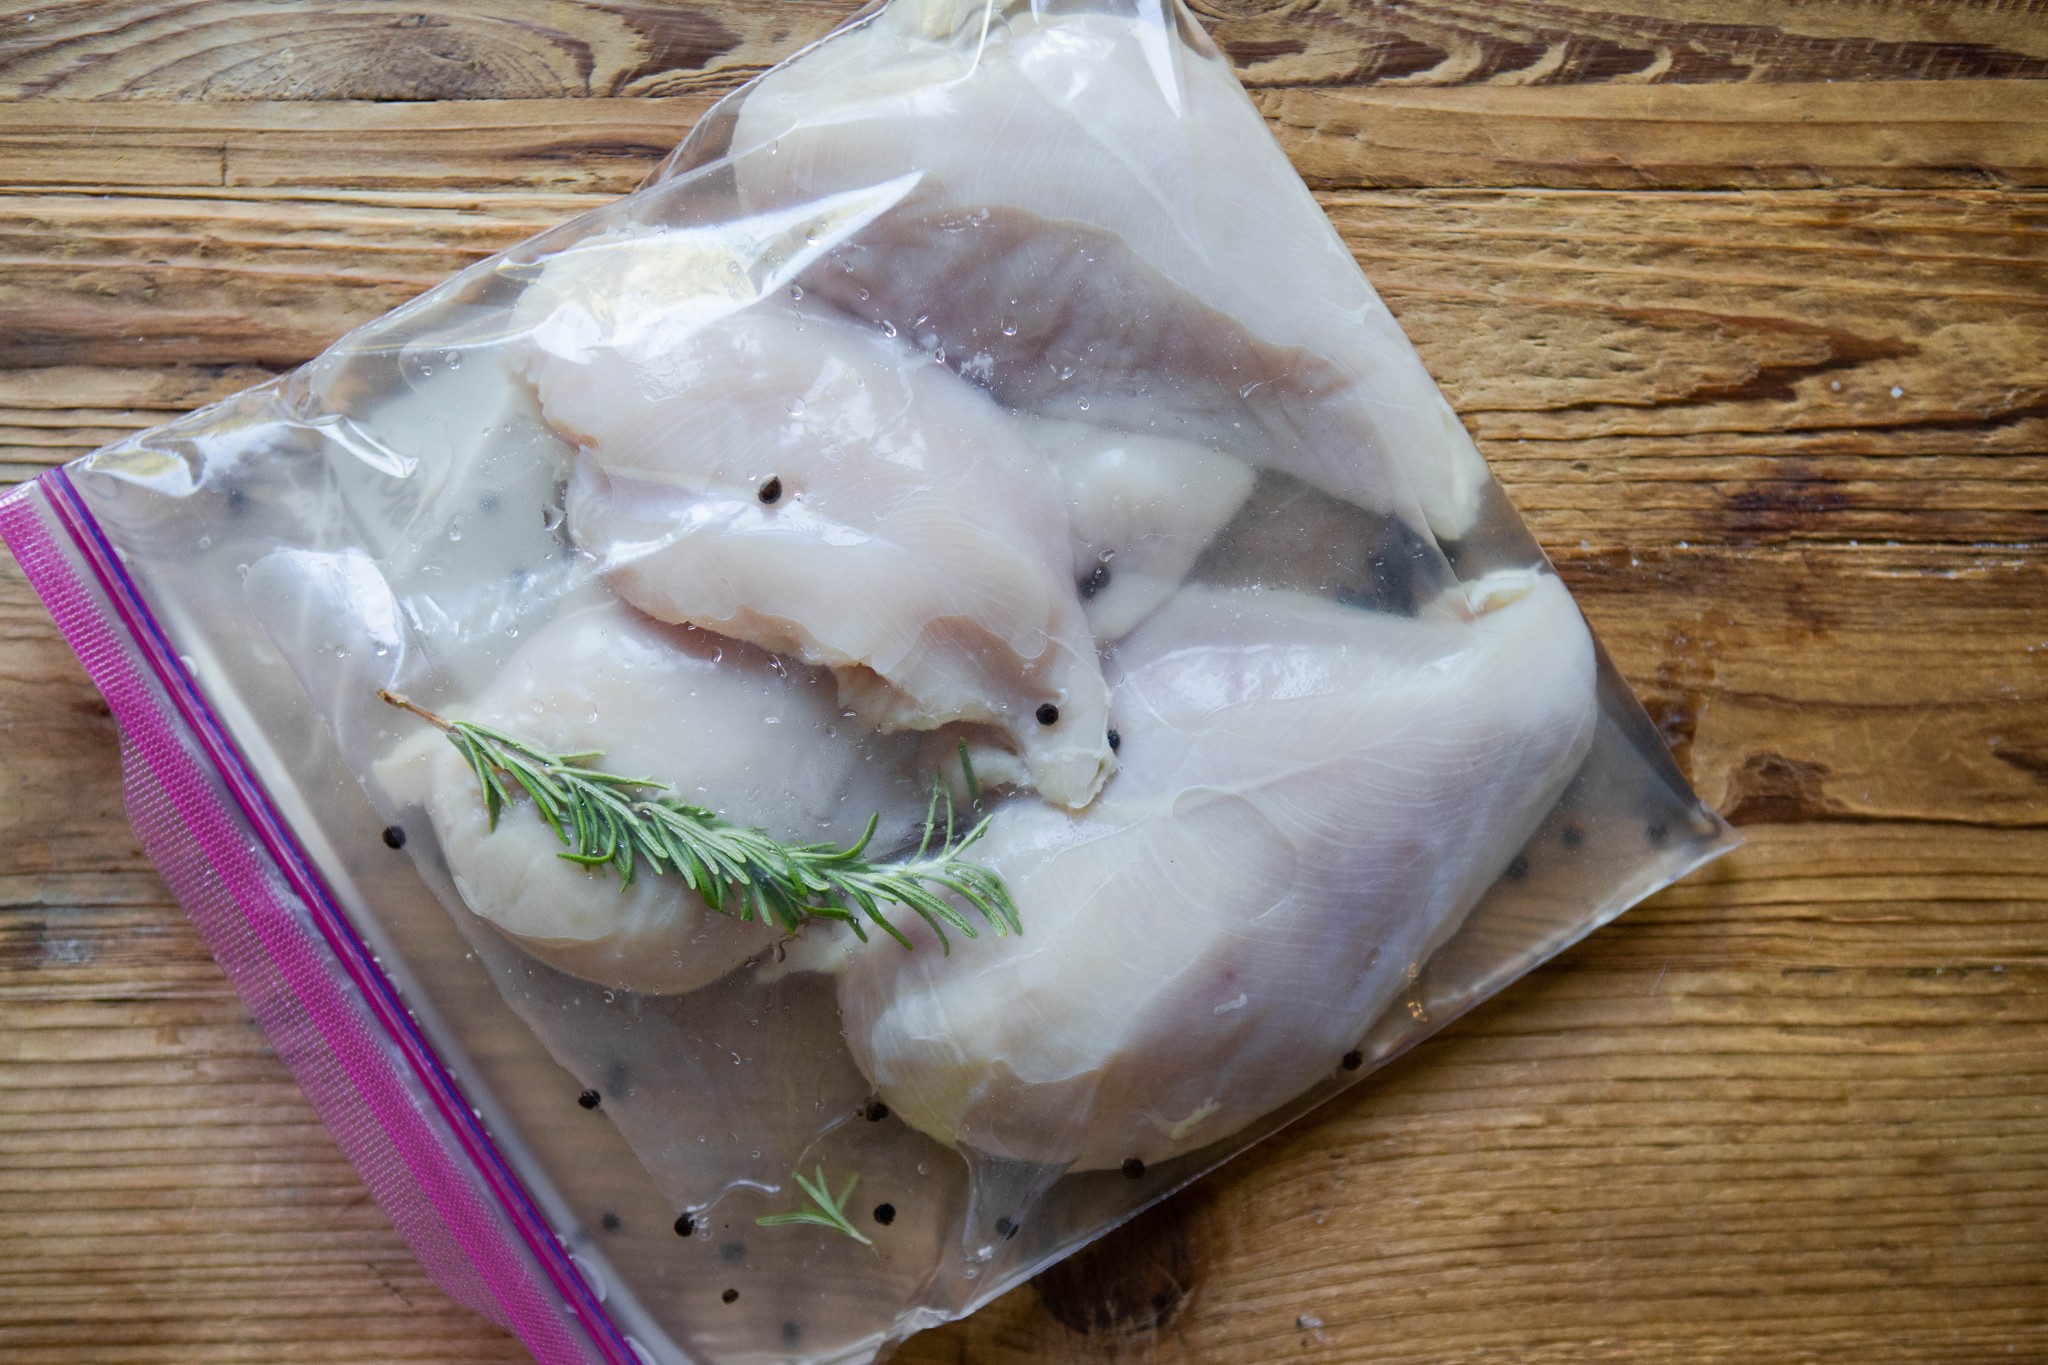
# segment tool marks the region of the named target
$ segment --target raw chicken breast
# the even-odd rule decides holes
[[[1557,579],[1520,572],[1496,576],[1449,600],[1418,619],[1377,614],[1292,592],[1187,588],[1115,651],[1113,697],[1123,767],[1093,811],[1077,817],[1026,801],[1001,807],[976,855],[1004,876],[1020,907],[1023,937],[955,945],[953,953],[856,950],[841,980],[842,1015],[855,1058],[891,1109],[931,1136],[1004,1158],[1089,1169],[1170,1158],[1226,1137],[1330,1075],[1528,838],[1586,755],[1596,721],[1592,640]]]
[[[1084,423],[1025,419],[1024,433],[1057,463],[1067,506],[1075,578],[1090,626],[1098,641],[1111,641],[1125,635],[1178,589],[1202,551],[1248,497],[1254,472],[1241,461],[1182,441],[1116,432]]]
[[[1055,470],[986,395],[917,354],[851,321],[764,304],[697,325],[663,324],[661,298],[634,300],[631,317],[591,315],[579,292],[565,288],[524,363],[547,421],[580,447],[567,501],[570,534],[608,569],[608,583],[625,600],[662,620],[692,623],[834,671],[845,703],[871,726],[926,730],[962,720],[997,729],[1022,757],[1041,795],[1063,806],[1085,807],[1110,771],[1104,679],[1072,575],[1066,518]],[[682,295],[676,309],[686,318],[699,301]],[[643,249],[662,251],[659,233]]]
[[[603,750],[602,767],[675,784],[678,794],[744,827],[761,827],[778,838],[852,843],[878,813],[877,852],[913,838],[926,808],[908,739],[869,738],[840,718],[829,675],[784,664],[752,647],[651,620],[618,604],[580,610],[541,629],[513,655],[497,681],[460,716],[506,729],[557,751]],[[591,871],[558,856],[564,847],[523,796],[504,812],[494,832],[474,776],[454,747],[429,730],[378,768],[387,789],[425,805],[456,886],[468,907],[551,966],[599,984],[650,993],[682,993],[714,981],[776,941],[779,929],[710,910],[675,877],[640,874],[626,890],[610,869]]]
[[[1167,38],[1152,17],[1038,13],[999,3],[984,34],[982,0],[944,0],[914,12],[895,6],[768,73],[740,104],[732,143],[743,200],[756,211],[922,172],[919,190],[805,273],[804,285],[877,324],[888,323],[1016,408],[1190,440],[1293,474],[1331,494],[1456,539],[1473,526],[1489,475],[1472,441],[1219,55],[1191,31],[1199,49]]]

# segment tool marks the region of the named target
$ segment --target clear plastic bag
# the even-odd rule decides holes
[[[865,1361],[914,1330],[962,1315],[1336,1093],[1735,839],[1689,790],[1432,382],[1216,52],[1177,0],[894,0],[724,100],[642,190],[467,271],[274,382],[96,453],[9,499],[0,525],[123,721],[138,829],[385,1205],[451,1293],[513,1326],[543,1360]],[[520,793],[493,826],[464,757],[383,692],[659,780],[737,824],[787,839],[910,853],[938,804],[989,827],[962,855],[996,869],[1018,905],[1021,934],[965,912],[945,937],[901,903],[868,917],[785,928],[709,908],[670,877],[574,865]]]

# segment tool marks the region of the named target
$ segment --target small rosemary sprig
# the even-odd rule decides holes
[[[845,1206],[857,1185],[858,1173],[850,1178],[844,1190],[834,1199],[825,1180],[821,1165],[815,1168],[815,1184],[800,1173],[793,1173],[794,1179],[817,1208],[757,1217],[757,1225],[766,1227],[799,1224],[817,1225],[840,1232],[867,1246],[873,1246],[872,1241],[853,1226],[846,1213]]]
[[[904,861],[876,865],[863,859],[879,820],[872,816],[862,837],[851,847],[781,842],[759,830],[738,828],[708,809],[678,800],[655,779],[620,775],[591,767],[601,752],[552,753],[531,742],[479,723],[446,719],[387,689],[377,696],[439,728],[469,764],[482,790],[492,830],[517,789],[532,800],[537,812],[565,844],[562,858],[593,868],[610,866],[629,887],[643,862],[656,874],[676,875],[713,910],[795,931],[807,917],[840,920],[865,942],[863,916],[907,948],[911,943],[881,912],[882,904],[901,904],[921,916],[946,946],[946,927],[977,938],[976,929],[941,892],[954,893],[1000,934],[1022,932],[1014,902],[998,874],[959,856],[988,829],[986,817],[956,839],[951,802],[935,788],[918,849]]]

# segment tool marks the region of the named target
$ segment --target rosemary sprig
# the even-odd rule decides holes
[[[817,1225],[840,1232],[867,1246],[873,1246],[872,1241],[853,1226],[845,1211],[845,1205],[857,1185],[858,1173],[850,1178],[844,1190],[834,1199],[825,1180],[821,1165],[815,1168],[815,1184],[800,1173],[793,1173],[795,1181],[818,1208],[758,1217],[756,1225],[766,1227],[799,1224]]]
[[[628,887],[643,863],[656,874],[676,875],[714,911],[795,931],[809,916],[845,922],[865,942],[864,917],[908,949],[910,942],[880,911],[884,904],[904,905],[924,919],[946,947],[948,926],[971,938],[979,936],[970,921],[941,893],[950,892],[982,916],[998,934],[1022,932],[1015,904],[998,874],[960,856],[987,831],[986,817],[956,838],[951,801],[935,788],[917,852],[899,863],[875,864],[862,857],[878,826],[874,816],[855,845],[784,843],[757,829],[739,829],[706,808],[680,801],[655,779],[620,775],[593,768],[601,752],[552,753],[529,741],[476,722],[445,719],[391,691],[379,690],[379,698],[440,728],[468,763],[482,789],[492,830],[516,792],[523,792],[566,847],[560,857],[592,868],[610,866]]]

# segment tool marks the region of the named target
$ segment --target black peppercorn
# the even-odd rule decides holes
[[[1507,867],[1503,874],[1508,880],[1519,881],[1527,875],[1528,869],[1528,863],[1526,857],[1521,854],[1517,854]]]
[[[1577,849],[1584,841],[1584,832],[1580,827],[1574,824],[1566,824],[1560,832],[1560,841],[1566,849]]]
[[[407,837],[404,829],[396,824],[385,828],[382,832],[382,840],[387,847],[395,850],[402,849],[405,845]]]
[[[1125,1158],[1121,1165],[1121,1170],[1123,1175],[1131,1179],[1139,1179],[1144,1175],[1146,1168],[1144,1162],[1136,1157]]]
[[[1013,1238],[1018,1230],[1018,1226],[1010,1217],[1004,1216],[998,1218],[995,1224],[995,1230],[997,1234],[1005,1239]]]
[[[673,1226],[676,1234],[682,1237],[689,1237],[693,1235],[696,1226],[694,1218],[686,1213],[677,1218]]]
[[[1116,729],[1110,729],[1107,733],[1107,743],[1112,752],[1118,752],[1121,747],[1121,735]]]
[[[870,1100],[862,1110],[863,1117],[870,1122],[879,1122],[887,1118],[889,1114],[889,1110],[885,1103],[878,1100]]]
[[[1060,714],[1058,707],[1051,702],[1040,704],[1036,712],[1036,719],[1041,725],[1052,726],[1058,722]]]
[[[621,1221],[617,1213],[607,1212],[601,1217],[601,1226],[607,1231],[617,1231],[621,1225]]]
[[[771,505],[775,503],[781,498],[783,491],[783,484],[778,476],[772,476],[760,486],[758,493],[759,500],[765,505]]]
[[[596,1110],[601,1104],[601,1095],[596,1089],[587,1089],[579,1093],[577,1103],[586,1110]]]
[[[721,1295],[722,1302],[729,1305],[737,1301],[740,1292],[735,1288],[727,1288]]]
[[[1342,1067],[1348,1071],[1356,1071],[1362,1066],[1364,1059],[1362,1052],[1355,1050],[1346,1053],[1342,1059]]]
[[[1078,592],[1083,600],[1091,600],[1110,584],[1111,572],[1107,565],[1099,565],[1078,582]]]
[[[885,1202],[876,1206],[873,1212],[874,1221],[883,1226],[890,1226],[896,1218],[896,1211],[893,1204]]]

